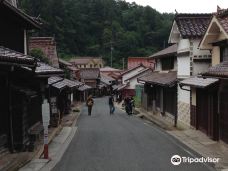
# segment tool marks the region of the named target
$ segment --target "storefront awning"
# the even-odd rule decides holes
[[[211,78],[207,78],[191,77],[193,78],[189,78],[182,81],[180,81],[180,86],[187,86],[199,88],[205,88],[219,81],[219,79]]]
[[[56,77],[50,77],[48,80],[48,84],[53,86],[54,87],[58,89],[62,89],[67,87],[71,89],[75,88],[79,88],[79,87],[84,84],[76,80],[63,79],[63,78],[55,76]]]
[[[50,85],[60,81],[64,79],[63,78],[55,76],[48,78],[48,84]]]
[[[53,84],[52,83],[52,87],[54,87],[58,89],[63,89],[67,88],[67,87],[66,83],[65,83],[61,81],[59,82],[57,82]]]
[[[80,91],[85,91],[93,88],[85,84],[81,86],[77,89]]]

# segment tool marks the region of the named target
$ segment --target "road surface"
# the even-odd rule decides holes
[[[84,106],[77,124],[78,130],[69,147],[66,151],[61,160],[52,171],[173,171],[204,171],[213,170],[211,167],[205,164],[196,163],[192,164],[186,163],[182,163],[177,166],[171,165],[171,156],[176,155],[187,157],[193,157],[194,152],[189,149],[173,138],[155,125],[146,121],[133,116],[128,116],[121,110],[116,109],[115,114],[111,116],[109,113],[108,98],[99,98],[95,99],[95,103],[92,112],[92,116],[88,116],[86,106]]]

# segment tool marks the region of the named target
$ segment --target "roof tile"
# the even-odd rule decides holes
[[[213,14],[177,14],[175,18],[175,20],[178,26],[180,32],[183,38],[187,38],[202,37],[206,31],[207,28],[210,22],[212,15]]]
[[[155,72],[153,72],[145,76],[138,78],[139,81],[141,81],[152,84],[164,86],[172,86],[176,84],[177,78],[177,72],[175,71],[171,71],[167,73]]]

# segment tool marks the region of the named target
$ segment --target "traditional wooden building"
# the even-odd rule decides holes
[[[100,57],[79,57],[75,58],[72,58],[69,62],[73,64],[73,66],[75,66],[77,68],[103,68],[104,66],[104,62],[102,58]]]
[[[142,84],[138,82],[138,78],[143,77],[141,76],[147,75],[153,72],[152,71],[150,68],[146,68],[138,72],[133,75],[129,76],[126,80],[125,78],[124,85],[128,85],[126,86],[125,87],[123,93],[122,92],[123,97],[130,96],[135,96],[136,94],[136,88],[138,85],[142,85]]]
[[[211,19],[212,14],[177,14],[174,19],[168,42],[177,44],[177,77],[179,81],[190,77],[198,74],[207,70],[210,65],[211,55],[209,50],[200,50],[198,47],[201,40],[205,33]],[[191,118],[190,117],[190,110],[191,98],[192,96],[191,91],[187,91],[183,90],[178,86],[178,97],[177,95],[178,109],[177,111],[178,115],[178,122],[190,127]],[[190,87],[186,87],[186,89],[190,90]]]
[[[128,64],[127,68],[130,69],[138,66],[142,64],[143,65],[148,68],[151,68],[153,70],[155,65],[155,61],[153,59],[146,57],[128,57],[128,61],[127,66]]]
[[[104,96],[107,95],[105,96],[112,94],[112,85],[116,84],[116,83],[115,79],[104,74],[100,74],[100,79],[99,92],[100,96]]]
[[[127,85],[123,87],[125,88],[129,86],[129,84],[128,80],[133,77],[137,75],[138,74],[143,73],[148,70],[144,65],[141,64],[135,67],[122,72],[120,76],[118,77],[121,79],[121,83],[118,84],[123,85]],[[123,95],[126,96],[134,96],[135,94],[134,88],[130,88],[130,86],[128,90],[125,89],[123,92],[124,92]],[[136,83],[137,85],[137,82]],[[122,89],[121,90],[122,92]]]
[[[14,114],[16,106],[15,97],[12,99],[13,94],[15,96],[21,93],[13,93],[13,82],[19,82],[16,80],[18,72],[22,72],[19,76],[23,78],[25,75],[21,74],[24,73],[28,74],[30,73],[20,68],[25,67],[35,70],[36,66],[36,63],[34,59],[23,54],[27,54],[27,31],[36,28],[40,27],[38,23],[29,16],[21,12],[17,7],[16,1],[0,1],[0,19],[1,23],[0,32],[0,72],[1,78],[0,89],[1,93],[0,102],[0,106],[2,110],[1,114],[0,133],[0,149],[4,149],[6,147],[12,151],[15,149],[15,145],[27,141],[28,137],[24,138],[21,136],[24,131],[23,124],[23,122],[19,122],[18,133],[14,133],[15,127],[13,127],[15,120],[13,122],[13,116],[18,116]],[[20,103],[24,103],[26,101],[20,100]],[[14,52],[20,52],[19,55]],[[15,138],[18,134],[20,137]],[[21,90],[22,94],[23,94],[23,90]],[[15,107],[13,110],[13,105]],[[31,94],[33,93],[31,90]],[[15,87],[19,86],[14,86]]]
[[[63,76],[63,70],[58,69],[37,61],[37,59],[27,55],[27,30],[36,29],[40,28],[40,24],[31,17],[24,13],[16,7],[16,4],[8,1],[0,1],[0,18],[1,22],[0,33],[0,77],[1,75],[0,88],[1,93],[0,102],[0,106],[2,110],[1,114],[0,133],[0,149],[9,149],[12,153],[16,150],[24,150],[28,147],[33,146],[34,139],[32,138],[34,134],[41,132],[35,126],[42,122],[42,117],[41,106],[44,99],[48,97],[47,90],[48,77],[55,75]]]
[[[72,80],[76,79],[76,75],[79,70],[79,69],[74,66],[70,63],[62,59],[59,59],[59,67],[65,71],[65,77],[66,77]]]
[[[93,91],[92,87],[89,86],[85,84],[84,84],[80,86],[74,95],[74,96],[77,101],[84,102],[86,101],[89,95],[93,93]]]
[[[69,114],[71,107],[72,102],[75,100],[73,95],[75,94],[79,87],[83,85],[84,84],[80,82],[75,80],[69,80],[64,78],[58,77],[51,77],[48,79],[49,89],[49,100],[51,112],[51,125],[54,126],[58,126],[64,114]]]
[[[227,89],[228,81],[227,83],[228,73],[228,31],[227,27],[228,23],[228,10],[218,8],[217,13],[214,14],[211,20],[204,36],[200,43],[199,48],[203,50],[210,50],[212,55],[211,67],[206,71],[202,73],[197,77],[184,80],[181,83],[184,88],[186,85],[191,87],[192,96],[191,109],[191,125],[197,129],[199,129],[210,137],[215,140],[221,140],[227,143],[228,141],[228,96]]]
[[[117,73],[118,74],[119,72],[119,75],[122,71],[122,70],[114,68],[107,66],[106,67],[100,68],[100,72],[103,74],[108,75],[114,73],[114,74]]]
[[[156,61],[155,71],[150,73],[145,76],[138,78],[138,82],[144,83],[144,91],[142,97],[142,105],[146,110],[151,111],[155,114],[159,113],[161,117],[170,121],[176,126],[177,120],[177,45],[175,44],[154,54],[149,57]]]
[[[27,34],[28,30],[41,28],[40,27],[40,26],[38,22],[37,22],[31,17],[24,13],[16,7],[16,1],[12,3],[8,1],[4,0],[5,1],[0,1],[0,19],[1,23],[0,32],[0,46],[3,46],[22,53],[27,54]]]
[[[98,95],[99,93],[100,76],[100,72],[99,68],[81,68],[76,74],[76,76],[77,80],[89,86],[90,88],[91,86],[90,92],[94,95]]]
[[[3,113],[3,121],[1,118],[1,130],[6,130],[1,133],[1,142],[4,142],[1,147],[7,146],[11,151],[18,150],[23,150],[33,143],[33,139],[29,139],[33,133],[32,127],[38,123],[42,123],[42,117],[41,106],[43,99],[48,97],[46,90],[47,80],[50,75],[63,75],[62,70],[54,68],[43,63],[37,62],[34,58],[4,47],[0,47],[0,72],[2,80],[1,81],[1,97],[0,103]]]

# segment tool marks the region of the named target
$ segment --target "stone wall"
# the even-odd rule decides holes
[[[190,126],[190,104],[179,101],[178,102],[178,122],[182,122],[181,123],[186,125],[189,126]]]

